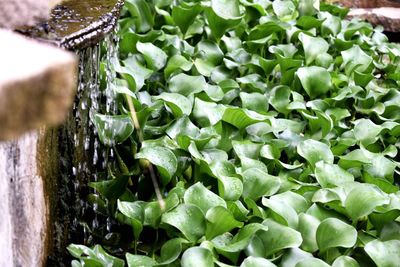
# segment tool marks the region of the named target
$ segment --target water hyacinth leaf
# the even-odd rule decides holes
[[[277,0],[272,3],[272,5],[274,12],[282,21],[289,20],[293,17],[293,14],[296,10],[296,8],[293,2],[289,0]]]
[[[296,267],[329,267],[330,265],[320,259],[316,258],[307,258],[301,261],[296,264]]]
[[[355,228],[349,225],[338,219],[334,218],[329,218],[322,221],[317,230],[316,234],[316,238],[318,246],[320,251],[325,251],[330,248],[338,247],[342,247],[349,248],[355,245],[357,238],[357,232]],[[336,233],[333,236],[332,233]]]
[[[177,169],[178,164],[177,159],[173,152],[167,148],[158,146],[150,146],[141,149],[140,152],[135,155],[135,159],[145,159],[149,161],[156,166],[159,172],[163,179],[162,180],[163,184],[167,184],[175,173]]]
[[[129,176],[127,175],[117,175],[114,179],[96,182],[92,182],[88,185],[93,188],[103,196],[109,200],[114,200],[114,201],[120,197],[125,191],[126,189],[126,185],[128,184]]]
[[[268,232],[261,232],[258,236],[262,239],[264,246],[266,250],[264,255],[267,257],[271,255],[280,250],[288,248],[299,247],[302,242],[302,238],[300,233],[293,229],[289,227],[281,225],[270,219],[267,219],[262,223],[268,227]]]
[[[190,187],[186,190],[184,196],[184,200],[186,204],[191,204],[195,205],[201,209],[203,211],[204,215],[206,214],[208,210],[214,207],[219,206],[226,208],[227,206],[226,202],[219,196],[208,189],[202,184],[200,183],[196,183]]]
[[[164,72],[166,77],[168,77],[177,70],[188,71],[192,68],[193,64],[193,63],[188,60],[183,56],[181,55],[175,55],[169,59],[166,67]]]
[[[377,239],[366,244],[364,249],[366,253],[370,256],[377,266],[388,267],[397,266],[400,261],[400,253],[399,255],[400,247],[400,240],[391,240],[383,242]]]
[[[316,239],[316,235],[317,229],[320,223],[320,221],[316,218],[310,215],[304,213],[300,213],[302,214],[299,214],[299,222],[297,230],[301,233],[303,239],[303,243],[301,244],[301,248],[306,251],[310,252],[314,252],[318,250],[318,247]]]
[[[232,253],[238,252],[246,248],[255,234],[258,232],[264,232],[268,231],[268,227],[262,224],[256,223],[250,223],[243,226],[235,236],[228,235],[226,236],[222,235],[217,237],[212,240],[212,242],[217,249],[225,252]]]
[[[142,62],[141,61],[138,54],[134,54],[123,61],[125,67],[118,70],[116,71],[119,73],[129,82],[129,81],[128,77],[123,74],[127,74],[131,76],[131,77],[134,81],[134,87],[138,92],[144,85],[146,80],[152,75],[153,71],[143,66],[144,63]]]
[[[285,113],[285,114],[289,112],[288,105],[289,107],[290,101],[291,91],[290,87],[286,86],[278,86],[273,88],[270,94],[270,97],[269,102],[274,108],[276,110],[279,112]]]
[[[219,176],[218,179],[219,180],[218,184],[218,188],[219,194],[223,199],[227,200],[234,201],[238,200],[241,196],[243,192],[243,185],[242,181],[238,178],[234,177],[223,176]]]
[[[242,173],[243,181],[243,194],[242,194],[244,198],[250,198],[254,200],[258,200],[261,196],[270,196],[274,194],[279,190],[281,183],[278,177],[274,177],[258,169],[252,168],[247,170]]]
[[[144,219],[144,212],[143,208],[139,203],[133,202],[122,201],[118,200],[118,210],[127,217],[128,217],[133,228],[134,234],[136,239],[138,239],[141,232],[142,232]]]
[[[145,32],[151,29],[151,28],[154,24],[154,16],[151,11],[151,9],[148,3],[144,0],[127,0],[126,5],[129,11],[134,19],[136,30],[136,31],[141,32]]]
[[[172,17],[174,21],[178,26],[181,30],[183,34],[185,34],[190,26],[191,25],[192,25],[195,20],[197,15],[201,12],[202,9],[200,5],[196,4],[191,4],[184,2],[181,3],[181,4],[172,8]]]
[[[176,117],[179,117],[183,115],[190,115],[192,111],[192,102],[186,97],[176,93],[165,93],[165,92],[155,97],[155,99],[159,99],[164,101],[166,104],[171,110]]]
[[[215,266],[214,263],[214,258],[212,252],[206,248],[200,247],[193,247],[188,249],[183,253],[181,261],[181,266],[184,267],[208,267]]]
[[[104,115],[96,113],[91,113],[91,119],[97,130],[100,141],[105,145],[112,146],[123,142],[130,137],[134,130],[134,125],[133,127],[132,119],[127,115]]]
[[[245,259],[240,266],[241,267],[276,267],[276,265],[264,258],[260,257],[256,257],[250,256]]]
[[[275,213],[275,214],[271,216],[277,221],[282,224],[286,225],[294,229],[297,229],[298,223],[298,216],[296,212],[291,206],[284,202],[272,198],[268,199],[267,198],[263,198],[262,200],[262,204],[266,207],[267,207]],[[276,218],[276,216],[277,215],[280,217]]]
[[[320,8],[320,1],[318,0],[300,0],[298,5],[298,9],[301,16],[311,16],[315,14]]]
[[[342,52],[341,52],[343,59],[343,66],[347,75],[348,75],[355,71],[362,72],[366,71],[370,64],[372,63],[373,59],[361,49],[358,45],[354,45],[353,47],[349,49]]]
[[[146,267],[153,267],[158,265],[157,261],[147,256],[137,255],[135,255],[128,253],[125,256],[127,261],[128,267],[139,267],[137,266]]]
[[[241,92],[240,94],[240,98],[242,102],[243,108],[251,110],[260,113],[266,113],[268,110],[268,100],[266,95],[259,93],[249,93]]]
[[[354,176],[350,173],[343,169],[337,165],[328,163],[323,162],[325,161],[321,161],[316,163],[315,172],[315,176],[318,182],[321,186],[325,188],[325,187],[340,186],[354,181]]]
[[[354,259],[348,256],[340,256],[333,262],[332,267],[358,267],[360,266],[358,262]]]
[[[205,234],[206,227],[205,218],[201,210],[196,206],[189,204],[181,204],[172,210],[168,212],[163,214],[161,221],[172,226],[176,227],[190,242],[195,242],[201,237]]]
[[[303,33],[299,33],[299,39],[302,43],[305,54],[306,62],[307,65],[311,64],[318,56],[326,53],[327,52],[329,48],[329,44],[322,38],[318,37],[313,37]]]
[[[206,238],[210,240],[211,239],[217,236],[230,231],[235,228],[239,228],[243,226],[243,223],[236,220],[233,216],[230,211],[228,211],[225,207],[221,206],[215,206],[207,211],[206,216]]]
[[[330,150],[329,146],[324,143],[310,139],[303,141],[298,145],[297,150],[298,154],[304,158],[313,166],[315,166],[317,162],[322,161],[326,163],[333,164],[334,158],[334,157],[331,150]]]
[[[380,133],[383,129],[380,125],[377,125],[370,120],[366,119],[360,119],[355,122],[354,131],[354,135],[356,139],[356,140],[360,141],[363,145],[367,146],[375,142],[377,139]]]
[[[162,69],[165,65],[167,61],[167,54],[159,48],[153,44],[151,43],[144,43],[138,42],[136,45],[138,51],[143,54],[144,57],[148,66],[152,69],[157,71],[158,70]]]
[[[250,110],[243,109],[235,107],[230,107],[226,108],[223,115],[222,120],[231,124],[240,129],[243,129],[252,124],[259,122],[265,121],[270,118],[269,117]]]
[[[184,96],[188,96],[191,94],[195,94],[204,91],[204,90],[207,85],[207,84],[204,77],[202,76],[190,76],[186,74],[182,73],[172,77],[169,81],[169,91],[172,93],[176,93],[180,94]]]
[[[66,248],[70,254],[76,258],[80,259],[82,266],[106,266],[108,265],[118,267],[124,267],[124,261],[120,259],[110,255],[99,245],[94,246],[93,249],[82,245],[71,244]]]
[[[206,16],[207,20],[212,32],[216,39],[219,39],[225,34],[226,30],[231,28],[237,25],[241,20],[242,16],[240,12],[239,1],[237,0],[211,0],[211,8],[206,9]]]
[[[331,77],[329,73],[325,68],[314,66],[308,67],[302,67],[297,70],[297,76],[300,81],[302,86],[306,92],[312,99],[319,96],[326,94],[330,89],[332,85]]]
[[[179,258],[180,255],[182,251],[182,244],[187,243],[188,241],[184,239],[178,238],[173,238],[175,239],[171,239],[164,243],[165,244],[161,247],[159,263],[160,264],[164,265],[172,263]]]
[[[305,259],[309,258],[313,258],[313,255],[298,248],[291,248],[286,251],[288,252],[284,254],[282,258],[281,265],[281,266],[290,267],[295,267],[297,263],[298,263]]]
[[[374,211],[376,207],[383,206],[381,205],[389,204],[390,200],[380,189],[375,186],[367,184],[363,184],[356,187],[351,190],[347,197],[345,202],[345,206],[346,210],[353,221],[356,221],[362,217],[368,215]]]

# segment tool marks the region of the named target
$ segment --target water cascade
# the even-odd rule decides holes
[[[113,157],[112,152],[102,147],[98,139],[90,115],[98,112],[113,114],[115,110],[111,85],[114,76],[113,67],[118,49],[115,28],[123,1],[117,0],[102,1],[87,0],[83,1],[67,1],[55,7],[50,20],[32,28],[20,28],[18,31],[35,38],[76,52],[79,62],[77,93],[73,107],[65,123],[56,129],[45,127],[31,132],[13,141],[0,142],[0,177],[6,178],[6,185],[0,187],[0,196],[8,196],[1,199],[0,210],[6,217],[0,225],[0,235],[4,237],[0,241],[0,247],[4,256],[0,261],[8,266],[62,266],[70,263],[65,247],[72,242],[87,243],[93,238],[85,224],[90,223],[90,228],[97,228],[100,222],[93,211],[96,207],[89,206],[85,199],[94,191],[87,186],[89,182],[97,181],[99,175],[104,175],[109,159]],[[99,73],[105,73],[101,78]]]

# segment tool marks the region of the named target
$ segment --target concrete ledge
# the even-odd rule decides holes
[[[17,0],[0,0],[0,27],[12,29],[19,27],[26,26],[31,26],[35,25],[40,22],[48,19],[50,12],[54,5],[61,1],[57,0],[23,0],[25,1]]]
[[[379,8],[355,8],[350,11],[348,15],[350,17],[359,17],[368,21],[375,26],[380,25],[384,27],[385,31],[394,32],[400,32],[400,8],[392,7],[381,7]]]
[[[62,122],[68,113],[73,101],[76,89],[77,61],[75,55],[64,51],[51,45],[38,42],[19,35],[6,30],[0,30],[0,56],[1,60],[0,69],[0,141],[14,138],[30,130],[32,130],[44,125],[52,126]]]

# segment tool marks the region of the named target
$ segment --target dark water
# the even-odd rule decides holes
[[[73,50],[85,48],[92,46],[98,43],[103,39],[105,34],[111,32],[116,25],[120,10],[123,4],[124,0],[66,0],[54,8],[51,14],[51,18],[47,21],[40,24],[32,28],[20,29],[20,31],[32,37],[54,43],[67,49]]]

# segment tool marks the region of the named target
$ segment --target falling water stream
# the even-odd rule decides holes
[[[62,260],[67,264],[69,258],[66,252],[66,246],[70,243],[75,243],[91,245],[110,232],[111,218],[97,217],[97,204],[89,205],[88,196],[96,197],[94,189],[89,187],[89,182],[96,182],[107,178],[107,169],[113,160],[114,154],[112,149],[101,144],[96,128],[90,118],[92,114],[98,113],[106,115],[116,114],[117,110],[112,84],[116,76],[114,69],[115,64],[118,64],[118,41],[117,29],[105,38],[103,43],[78,51],[79,61],[79,68],[78,87],[73,109],[66,123],[59,131],[60,169],[58,200],[57,215],[58,220],[55,224],[54,231],[56,240],[55,255],[49,259],[50,263]]]

